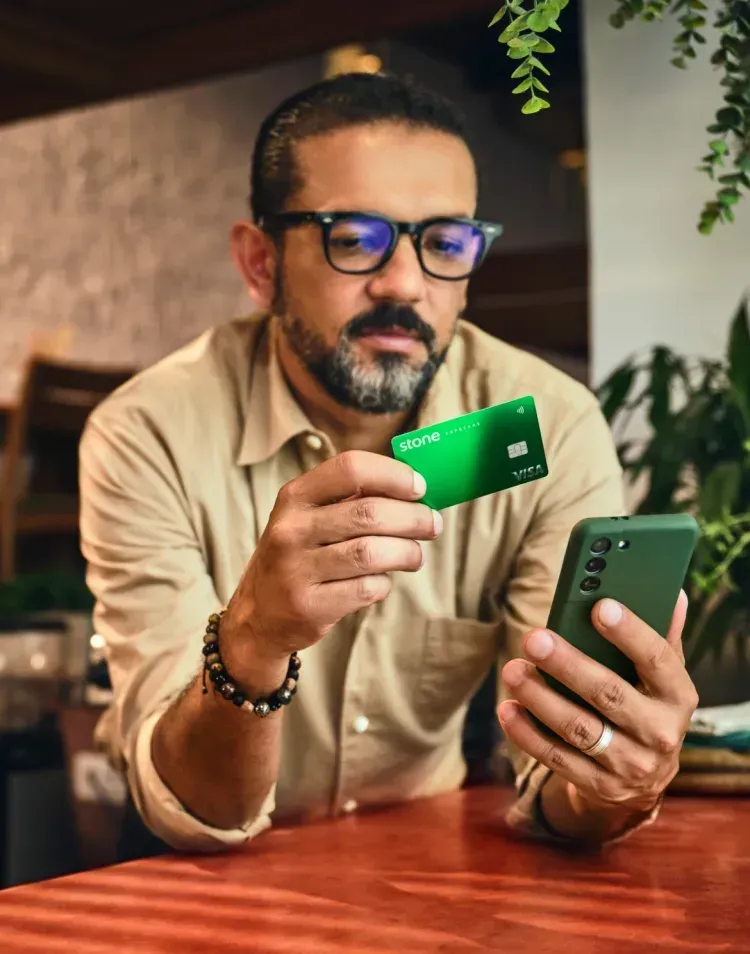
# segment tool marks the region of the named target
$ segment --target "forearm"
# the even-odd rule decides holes
[[[197,678],[185,693],[159,720],[153,735],[152,756],[155,768],[165,784],[188,811],[203,822],[217,828],[230,829],[240,827],[257,814],[278,775],[283,709],[265,718],[259,718],[236,707],[211,690],[204,696],[201,679]],[[282,683],[286,674],[286,661],[280,660],[255,669],[252,690],[256,695],[267,695]]]

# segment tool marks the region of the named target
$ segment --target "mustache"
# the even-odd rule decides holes
[[[436,337],[435,333],[431,326],[421,318],[411,306],[384,303],[369,311],[355,317],[344,328],[342,334],[348,338],[357,338],[369,333],[386,330],[392,328],[399,328],[416,335],[430,350],[434,349]]]

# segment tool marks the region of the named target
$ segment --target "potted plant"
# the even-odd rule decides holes
[[[688,577],[690,607],[684,635],[687,663],[692,672],[710,651],[719,657],[731,638],[743,659],[750,630],[750,400],[750,318],[747,299],[741,303],[731,325],[727,352],[724,360],[688,359],[663,346],[654,347],[645,359],[630,358],[612,372],[597,391],[604,411],[616,437],[618,451],[627,479],[642,481],[646,489],[637,509],[639,513],[690,511],[699,522],[701,534]],[[637,414],[645,414],[651,429],[650,437],[638,440],[627,434],[628,423]]]

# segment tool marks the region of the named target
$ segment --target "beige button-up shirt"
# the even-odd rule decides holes
[[[621,474],[609,431],[591,391],[551,366],[462,322],[418,416],[420,427],[528,394],[535,397],[549,466],[549,477],[443,511],[445,527],[439,539],[425,545],[425,566],[416,573],[395,573],[388,600],[342,621],[318,644],[304,651],[299,692],[285,711],[280,775],[260,815],[232,832],[211,828],[189,814],[159,778],[151,758],[151,734],[162,713],[200,670],[202,637],[207,617],[228,602],[262,531],[281,486],[337,452],[325,433],[314,430],[290,390],[276,358],[274,319],[251,318],[219,327],[134,378],[93,413],[81,445],[82,548],[88,563],[88,582],[96,598],[95,626],[105,638],[115,700],[99,726],[99,738],[127,770],[129,786],[144,820],[157,835],[177,848],[207,850],[241,843],[268,826],[271,818],[315,817],[457,789],[465,776],[460,733],[468,703],[494,661],[518,656],[522,633],[545,622],[570,529],[580,518],[623,513]],[[513,818],[530,828],[531,779],[543,768],[518,760],[520,800]]]

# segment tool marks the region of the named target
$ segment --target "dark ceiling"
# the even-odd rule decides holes
[[[371,5],[349,0],[121,0],[0,0],[0,123],[258,67],[284,59],[320,52],[335,45],[356,40],[367,41],[476,14],[484,32],[495,5],[484,0],[379,0]]]

